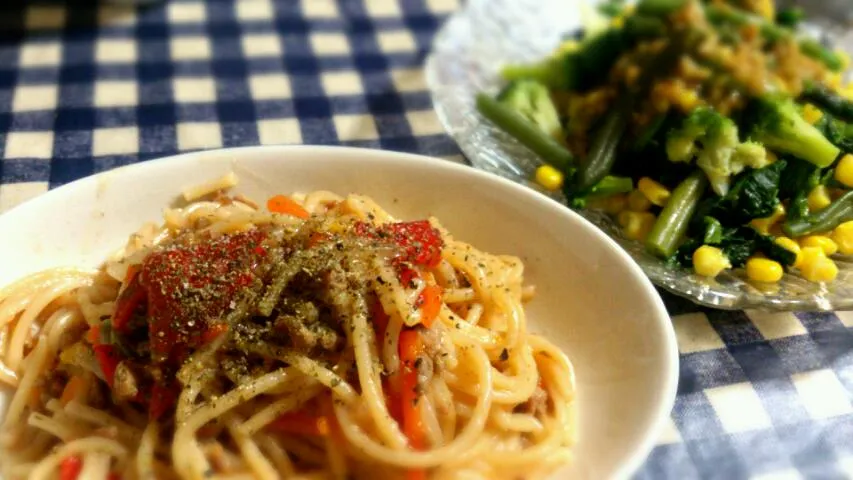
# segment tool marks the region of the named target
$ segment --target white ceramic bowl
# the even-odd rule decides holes
[[[62,265],[96,266],[145,221],[159,220],[163,206],[170,204],[182,188],[233,170],[242,178],[237,191],[261,200],[274,193],[320,189],[368,194],[400,218],[420,218],[435,214],[455,236],[488,251],[518,255],[525,261],[527,278],[536,285],[538,294],[527,309],[531,329],[545,334],[568,353],[575,366],[577,378],[578,438],[575,463],[557,476],[600,479],[626,477],[639,466],[651,448],[660,426],[672,408],[677,380],[677,350],[669,318],[660,299],[643,272],[618,245],[584,219],[554,201],[514,183],[468,167],[414,155],[359,149],[320,147],[257,147],[192,153],[114,170],[58,188],[0,216],[0,285],[44,268]]]

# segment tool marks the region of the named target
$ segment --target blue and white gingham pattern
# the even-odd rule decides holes
[[[193,149],[277,143],[343,144],[407,151],[464,161],[432,111],[423,76],[423,64],[433,36],[443,19],[458,6],[456,0],[191,0],[154,3],[140,9],[98,3],[0,5],[0,212],[55,186],[98,171]],[[681,379],[673,415],[638,478],[853,478],[853,314],[777,314],[711,311],[665,294],[681,348]]]

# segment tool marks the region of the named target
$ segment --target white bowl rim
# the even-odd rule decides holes
[[[622,465],[614,474],[613,478],[626,478],[638,470],[651,451],[674,405],[679,375],[679,356],[676,338],[671,319],[661,298],[653,284],[632,257],[612,239],[579,214],[547,196],[503,177],[463,164],[419,154],[357,147],[317,145],[271,145],[224,148],[183,153],[140,162],[104,171],[81,178],[55,188],[16,206],[0,215],[0,219],[17,216],[25,207],[43,202],[51,202],[53,197],[69,195],[93,182],[99,182],[119,172],[124,175],[134,172],[160,169],[167,173],[169,164],[178,162],[203,161],[207,158],[231,154],[234,160],[260,152],[280,153],[283,158],[307,153],[342,157],[371,155],[371,161],[416,163],[426,168],[444,170],[452,174],[466,176],[483,182],[497,184],[520,196],[529,198],[553,215],[562,216],[580,228],[587,229],[619,259],[633,280],[637,281],[653,306],[653,317],[662,324],[664,357],[667,361],[661,392],[661,400],[656,406],[651,424]]]

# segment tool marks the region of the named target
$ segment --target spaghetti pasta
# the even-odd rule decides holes
[[[200,479],[205,478],[542,478],[572,459],[574,380],[571,364],[565,354],[544,338],[529,333],[522,303],[534,293],[523,284],[523,264],[515,257],[490,255],[454,238],[434,219],[401,223],[368,197],[318,192],[275,197],[264,210],[249,200],[223,192],[238,180],[233,174],[186,191],[187,206],[165,210],[163,225],[146,225],[98,270],[60,268],[37,273],[0,290],[0,382],[15,389],[0,430],[0,472],[5,480],[32,478]]]

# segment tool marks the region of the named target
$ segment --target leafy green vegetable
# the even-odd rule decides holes
[[[623,14],[625,10],[625,0],[608,0],[598,5],[598,11],[604,15],[610,17],[617,17]]]
[[[753,219],[766,217],[772,214],[779,201],[778,196],[781,173],[787,163],[783,160],[779,160],[774,163],[763,168],[750,170],[738,176],[731,189],[728,193],[716,206],[717,218],[724,218],[726,224],[744,224]]]
[[[604,82],[608,73],[615,62],[625,49],[628,40],[622,29],[609,29],[583,41],[579,50],[571,52],[564,52],[538,63],[521,65],[510,65],[503,68],[502,75],[508,81],[525,79],[534,80],[553,89],[572,90],[584,91]]]
[[[853,122],[853,100],[846,98],[825,85],[807,82],[799,100],[810,102],[816,105],[826,112],[845,121]]]
[[[723,227],[719,221],[715,218],[707,216],[703,218],[705,229],[703,237],[703,243],[711,245],[719,244],[722,240],[723,231]]]
[[[796,28],[806,15],[801,7],[789,7],[780,9],[776,14],[776,23],[789,28]]]
[[[838,147],[845,153],[853,153],[853,125],[838,119],[834,118],[828,114],[824,114],[817,126],[832,143]]]
[[[717,246],[725,253],[731,263],[735,267],[743,266],[749,258],[759,252],[784,265],[792,265],[796,260],[796,254],[776,244],[772,237],[763,235],[752,228],[747,226],[724,228],[718,242],[713,243],[694,238],[684,243],[671,260],[671,263],[686,267],[692,267],[692,256],[696,249],[705,244]]]
[[[625,20],[624,32],[629,40],[634,42],[662,37],[666,35],[667,31],[667,27],[662,19],[650,16],[636,15],[630,15]]]
[[[666,16],[671,14],[684,7],[688,3],[687,0],[640,0],[637,5],[637,13],[641,15],[660,16]]]
[[[786,165],[781,174],[779,183],[780,189],[780,197],[789,199],[786,215],[788,219],[798,220],[808,215],[808,207],[807,198],[810,192],[822,182],[822,169],[802,160],[796,158],[788,157],[785,161]]]

